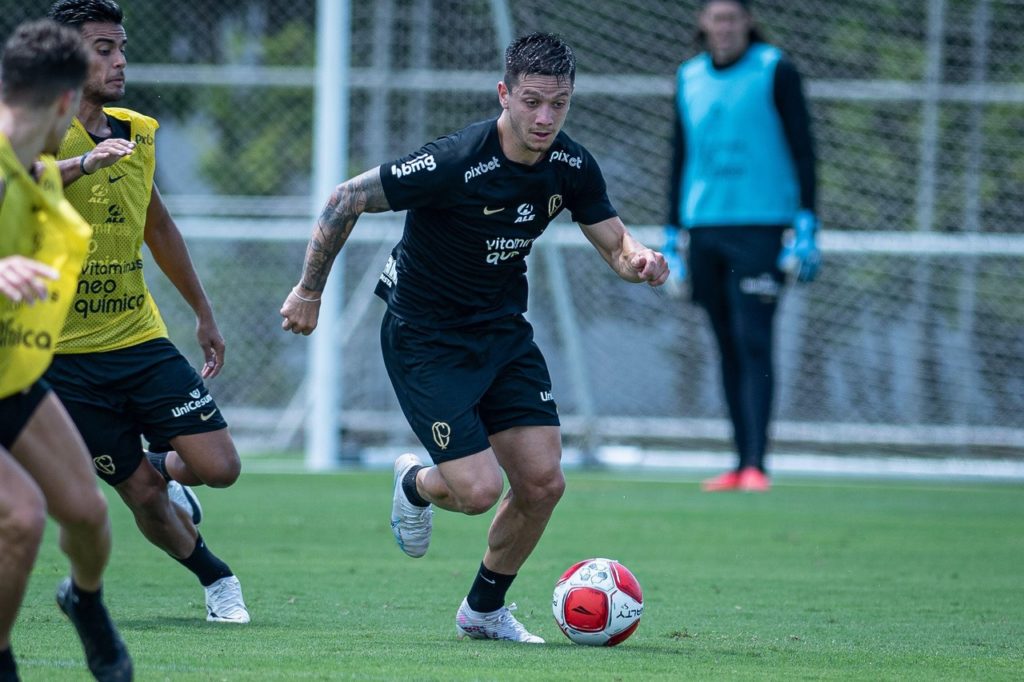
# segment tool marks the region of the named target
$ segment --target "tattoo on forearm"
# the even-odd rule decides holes
[[[390,209],[384,193],[378,169],[374,168],[336,187],[318,219],[306,252],[303,272],[300,284],[304,288],[314,291],[323,291],[333,262],[346,242],[359,216],[366,212],[382,212]]]

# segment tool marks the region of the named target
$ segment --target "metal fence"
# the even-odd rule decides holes
[[[818,142],[826,262],[820,282],[788,291],[779,320],[777,439],[826,451],[947,451],[1017,455],[1024,446],[1024,247],[1021,224],[1024,214],[1024,5],[1017,0],[759,1],[754,10],[767,34],[789,54],[805,75]],[[280,332],[277,309],[297,275],[310,226],[317,10],[314,0],[168,3],[124,0],[129,46],[128,94],[124,104],[159,118],[157,181],[185,234],[229,344],[229,365],[211,387],[249,452],[298,446],[306,407],[309,341]],[[695,51],[695,1],[357,0],[351,3],[351,35],[337,35],[350,56],[349,175],[412,150],[433,137],[498,112],[494,87],[501,74],[501,49],[509,36],[534,29],[560,31],[577,49],[580,74],[566,130],[598,158],[622,218],[656,246],[665,209],[674,68]],[[713,347],[700,312],[684,301],[619,283],[570,225],[561,225],[541,241],[531,266],[531,316],[549,361],[568,436],[584,442],[722,443],[727,436]],[[400,216],[361,220],[348,253],[343,317],[336,343],[344,389],[341,421],[349,447],[411,440],[380,362],[377,334],[381,305],[370,293],[384,254],[397,237]],[[190,314],[168,283],[150,266],[150,284],[180,346],[194,356]],[[50,3],[0,0],[0,29],[44,12]]]

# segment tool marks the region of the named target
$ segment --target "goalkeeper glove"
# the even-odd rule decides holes
[[[665,235],[665,240],[663,248],[663,253],[670,272],[668,283],[670,291],[678,291],[682,286],[685,280],[686,274],[686,268],[685,263],[680,254],[678,242],[679,228],[671,225],[665,225],[664,229]]]
[[[808,210],[801,210],[794,219],[792,233],[785,238],[782,250],[779,255],[777,264],[780,270],[801,282],[809,282],[814,280],[821,264],[821,253],[816,243],[817,221],[815,214]]]

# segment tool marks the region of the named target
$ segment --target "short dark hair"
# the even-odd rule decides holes
[[[123,12],[119,5],[113,0],[59,0],[51,6],[48,14],[50,18],[61,24],[79,29],[83,24],[89,22],[122,24],[123,20]]]
[[[78,32],[48,19],[41,19],[20,24],[5,44],[0,65],[0,97],[5,103],[43,106],[48,104],[64,91],[81,87],[87,75],[89,64],[89,56],[85,50]]]
[[[768,42],[763,31],[755,23],[748,32],[748,42],[751,44]],[[696,43],[702,50],[706,48],[707,44],[707,35],[699,26],[696,33]],[[751,2],[748,0],[735,0],[746,12],[752,14]],[[704,7],[712,0],[704,0],[700,5],[700,10],[703,11]]]
[[[510,89],[525,75],[546,75],[568,80],[570,85],[575,84],[576,60],[572,48],[557,34],[536,32],[521,37],[512,42],[505,51],[505,68],[504,81]]]

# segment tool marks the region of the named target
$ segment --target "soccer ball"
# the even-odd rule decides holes
[[[639,583],[632,573],[618,561],[602,558],[594,558],[576,563],[563,573],[555,585],[552,604],[555,621],[564,634],[575,643],[593,646],[614,646],[626,640],[637,628],[644,609],[642,591]]]

